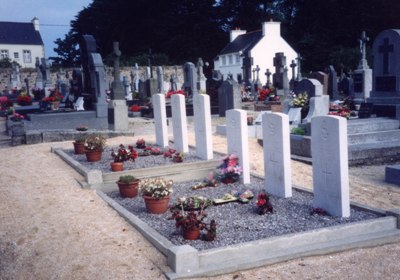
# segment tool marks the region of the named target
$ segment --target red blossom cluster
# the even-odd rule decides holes
[[[138,156],[138,155],[136,151],[132,146],[128,146],[128,148],[127,150],[123,144],[120,144],[118,151],[116,153],[113,149],[110,155],[114,158],[114,162],[122,162],[130,160],[135,161],[135,160]]]
[[[136,105],[132,105],[130,108],[130,111],[135,112],[140,112],[141,110],[141,106]]]
[[[262,192],[258,195],[257,199],[258,199],[256,204],[258,208],[257,207],[257,212],[260,216],[269,212],[272,213],[273,211],[273,207],[269,200],[269,196],[264,192]]]
[[[176,94],[180,94],[185,96],[186,97],[187,95],[185,91],[184,90],[180,90],[174,91],[170,90],[172,91],[168,91],[166,94],[166,98],[168,99],[171,98],[172,95]]]

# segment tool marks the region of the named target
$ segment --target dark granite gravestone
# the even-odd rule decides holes
[[[184,82],[183,87],[188,96],[192,96],[198,92],[197,87],[197,80],[198,80],[197,76],[197,72],[196,68],[194,64],[190,62],[186,62],[184,65]]]
[[[234,109],[241,109],[241,96],[239,84],[235,81],[231,79],[228,79],[223,82],[222,83],[218,90],[219,102],[219,116],[224,117],[226,113],[227,110]]]
[[[323,86],[323,95],[327,95],[328,93],[328,74],[325,73],[321,71],[310,72],[309,78],[318,80]]]
[[[373,103],[374,113],[376,113],[378,117],[381,116],[392,117],[400,119],[400,29],[388,29],[378,34],[373,44],[373,56],[374,58],[373,69],[372,92],[366,102]]]
[[[363,118],[370,118],[373,111],[373,104],[371,103],[361,103],[360,108],[358,112],[358,116],[360,119]]]
[[[219,101],[218,96],[218,90],[221,85],[223,81],[223,78],[221,73],[217,70],[218,71],[213,71],[213,73],[212,77],[206,80],[206,91],[207,93],[210,97],[210,101],[211,105],[218,105]]]
[[[284,82],[283,77],[284,73],[284,69],[286,65],[286,58],[284,55],[284,53],[280,52],[281,53],[276,53],[274,58],[273,59],[273,64],[275,68],[275,72],[273,75],[273,85],[277,90],[285,88],[284,87]]]
[[[328,77],[328,83],[327,92],[330,97],[330,98],[332,101],[340,99],[339,98],[338,85],[337,78],[337,74],[333,66],[331,65],[329,65],[327,69]]]
[[[86,93],[93,93],[91,78],[90,73],[89,62],[89,58],[91,53],[97,53],[97,44],[95,38],[91,35],[87,34],[83,35],[81,40],[79,44],[80,46],[81,56],[81,60],[83,76],[83,92]]]

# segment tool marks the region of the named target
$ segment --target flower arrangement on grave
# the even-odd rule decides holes
[[[232,155],[228,155],[223,158],[220,164],[217,168],[216,175],[219,181],[223,182],[224,183],[232,183],[238,180],[242,172],[242,169],[239,164],[239,159],[237,155],[235,154],[230,154]]]
[[[179,198],[178,201],[179,206],[172,209],[171,208],[172,214],[168,219],[174,219],[176,228],[181,228],[184,239],[194,240],[199,239],[201,230],[206,230],[206,234],[204,235],[202,239],[207,241],[211,241],[215,240],[216,234],[216,224],[215,220],[212,220],[209,225],[203,221],[207,216],[204,210],[206,206],[207,200],[203,200],[200,204],[200,210],[196,212],[197,211],[185,211],[184,204],[188,200],[185,198]]]
[[[14,113],[14,115],[10,117],[10,121],[11,120],[15,122],[20,122],[26,118],[22,115],[17,113]]]
[[[151,154],[154,155],[159,155],[163,154],[163,152],[160,148],[156,147],[151,147]]]
[[[85,149],[88,150],[94,150],[103,151],[106,145],[106,138],[100,135],[94,134],[86,137],[85,142]]]
[[[330,103],[329,107],[329,111],[328,115],[338,116],[343,117],[347,119],[349,119],[351,114],[351,111],[347,108],[334,103]]]
[[[152,155],[152,147],[150,146],[146,146],[142,151],[138,152],[138,155],[141,156],[148,156]]]
[[[172,180],[166,180],[162,178],[149,178],[151,179],[147,179],[141,180],[139,187],[141,192],[142,196],[146,197],[151,197],[157,199],[161,199],[167,197],[173,192],[172,188],[173,182]]]
[[[173,162],[180,163],[178,162],[183,162],[184,157],[184,153],[182,152],[176,152],[176,153],[172,155],[172,158]]]
[[[260,216],[261,215],[268,213],[272,213],[273,211],[273,207],[269,200],[269,196],[264,192],[262,192],[258,194],[257,199],[257,204],[256,202],[257,208],[257,212]]]
[[[113,159],[114,163],[120,162],[121,163],[130,160],[135,161],[135,160],[138,156],[138,155],[136,151],[132,146],[128,146],[128,148],[124,148],[126,147],[122,144],[120,144],[118,150],[116,151],[113,149],[112,148],[111,156]]]
[[[307,92],[303,92],[296,95],[294,94],[291,102],[291,106],[297,108],[307,108],[309,104],[309,100]]]
[[[49,89],[50,93],[51,94],[47,97],[45,97],[44,96],[43,101],[51,103],[54,102],[61,102],[63,100],[64,96],[56,89]]]
[[[279,96],[276,95],[276,91],[274,87],[269,87],[271,88],[259,88],[258,91],[258,100],[261,101],[268,101],[266,100],[274,101],[278,101],[280,100]]]
[[[33,104],[32,103],[32,99],[28,94],[27,96],[26,92],[21,92],[21,94],[17,97],[17,101],[19,105],[24,106]]]
[[[139,185],[140,180],[131,175],[122,175],[124,176],[120,176],[118,181],[116,182],[119,188],[120,194],[123,198],[124,197],[132,198],[137,196]]]
[[[173,154],[177,152],[175,151],[177,150],[170,148],[166,150],[163,155],[165,159],[166,158],[172,158]]]
[[[185,96],[186,97],[187,95],[185,91],[183,90],[179,90],[175,91],[171,90],[166,93],[166,97],[167,99],[171,98],[172,95],[176,94],[180,94]]]
[[[199,210],[203,207],[204,209],[212,205],[212,200],[201,196],[194,196],[190,197],[180,197],[177,201],[176,205],[170,208],[173,209],[182,209],[186,211],[192,211]]]
[[[13,102],[6,97],[8,96],[0,96],[0,110],[2,111],[6,111],[11,107],[13,106]]]
[[[146,147],[146,143],[144,139],[143,138],[139,138],[136,142],[136,148],[141,149],[147,148]]]
[[[135,112],[140,112],[141,110],[141,106],[136,105],[132,105],[130,108],[130,111]]]

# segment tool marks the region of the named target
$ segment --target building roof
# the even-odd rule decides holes
[[[30,23],[12,22],[0,22],[0,44],[10,44],[33,45],[44,45],[39,31],[36,31],[33,23],[29,22]]]
[[[260,40],[263,36],[262,34],[262,30],[258,30],[256,31],[248,32],[248,33],[237,36],[233,41],[229,43],[221,50],[220,55],[230,53],[236,53],[240,51],[244,53],[248,51],[256,45]]]

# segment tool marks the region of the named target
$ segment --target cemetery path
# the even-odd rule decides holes
[[[94,191],[81,189],[77,181],[84,179],[58,157],[49,151],[51,146],[72,147],[71,141],[57,143],[48,143],[2,148],[0,186],[0,279],[165,279],[162,271],[168,271],[165,257],[160,253],[123,219],[96,195]],[[352,250],[336,254],[298,259],[274,265],[204,279],[394,279],[399,275],[400,243],[390,245]],[[351,200],[386,209],[400,206],[400,189],[384,182],[384,166],[350,168]],[[311,166],[303,163],[292,161],[293,184],[308,188],[312,186]],[[261,175],[264,169],[261,148],[254,139],[250,139],[251,170]],[[139,125],[135,127],[136,133],[134,139],[127,137],[120,137],[109,140],[109,144],[131,143],[141,136],[150,142],[155,140],[148,123],[142,131]],[[226,153],[226,138],[214,135],[214,150]],[[189,129],[189,143],[194,145],[193,129]]]

